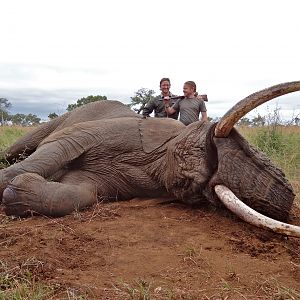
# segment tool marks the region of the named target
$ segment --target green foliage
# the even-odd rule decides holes
[[[28,126],[33,126],[39,124],[39,123],[41,119],[34,114],[30,113],[27,115],[18,113],[14,115],[9,115],[8,111],[11,107],[11,103],[5,98],[0,98],[0,121],[2,125],[6,125],[8,121],[13,122],[11,123],[15,125]]]
[[[9,99],[4,98],[0,98],[0,118],[1,118],[0,120],[1,124],[4,124],[8,117],[8,111],[11,107],[11,103],[7,100]]]
[[[238,123],[238,125],[243,126],[250,126],[252,122],[251,121],[249,118],[245,117],[243,119],[242,117]]]
[[[252,125],[255,126],[264,126],[266,122],[266,117],[262,117],[259,113],[257,116],[252,119]]]
[[[4,98],[0,98],[0,111],[3,111],[7,112],[11,107],[11,103],[7,100],[9,99]]]
[[[53,112],[49,114],[48,117],[49,119],[53,119],[57,117],[59,117],[57,116],[59,115],[54,112]]]
[[[29,115],[23,114],[17,113],[17,114],[9,116],[8,119],[10,121],[15,125],[28,126],[33,126],[38,125],[41,119],[34,114],[27,114]]]
[[[106,96],[102,96],[98,95],[96,96],[90,95],[90,96],[79,99],[77,101],[75,104],[69,104],[67,108],[67,111],[71,111],[76,108],[84,105],[88,103],[93,102],[104,100],[107,100],[107,98]]]
[[[152,90],[146,88],[142,88],[138,90],[132,98],[131,96],[131,102],[128,106],[134,109],[139,115],[141,111],[142,111],[147,103],[152,99],[155,92]],[[135,106],[138,106],[138,108],[133,108]]]
[[[252,144],[262,151],[279,167],[283,169],[289,179],[294,180],[300,180],[300,150],[300,128],[297,126],[286,126],[278,125],[276,126],[268,126],[257,128],[240,128],[239,130],[247,139]]]
[[[277,130],[269,129],[271,128],[267,127],[258,131],[258,132],[255,139],[255,143],[258,148],[269,156],[271,157],[275,154],[282,155],[285,146],[284,141],[284,137],[282,133]]]

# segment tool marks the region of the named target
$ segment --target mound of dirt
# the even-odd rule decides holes
[[[2,212],[0,216],[0,260],[12,268],[31,261],[39,262],[38,266],[32,270],[37,279],[49,285],[58,287],[51,299],[278,299],[300,299],[300,240],[285,237],[256,228],[241,221],[226,210],[215,210],[206,206],[193,208],[164,199],[135,199],[125,202],[99,204],[84,212],[77,212],[67,217],[55,219],[38,216],[25,219],[8,218]],[[292,223],[300,225],[299,214],[296,208],[291,219]]]

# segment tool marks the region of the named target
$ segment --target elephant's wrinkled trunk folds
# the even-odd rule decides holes
[[[236,122],[246,114],[258,106],[274,98],[293,92],[300,90],[300,81],[296,81],[280,84],[255,93],[247,97],[239,102],[226,113],[218,123],[215,129],[215,136],[221,138],[227,138]],[[279,233],[297,237],[300,237],[300,227],[277,221],[259,213],[249,207],[236,197],[232,191],[223,185],[216,185],[214,188],[216,193],[221,201],[228,209],[247,222],[259,227],[267,228],[276,232]]]

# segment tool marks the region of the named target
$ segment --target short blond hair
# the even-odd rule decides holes
[[[189,86],[194,89],[195,94],[196,92],[196,88],[197,90],[196,83],[193,81],[188,81],[184,83],[184,84]]]

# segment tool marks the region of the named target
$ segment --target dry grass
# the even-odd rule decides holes
[[[201,299],[205,300],[232,299],[243,299],[280,300],[295,300],[300,299],[300,291],[287,287],[274,277],[269,277],[264,280],[250,279],[254,287],[251,289],[247,287],[236,278],[234,274],[229,279],[219,278],[216,282],[216,275],[214,273],[212,287],[208,288],[198,289],[191,287],[188,290],[174,283],[163,281],[158,282],[139,278],[130,282],[120,280],[116,283],[112,285],[111,293],[115,295],[115,299],[142,300],[164,300],[187,299]]]
[[[20,264],[13,266],[9,266],[4,262],[0,260],[0,299],[32,299],[30,300],[48,299],[54,292],[54,288],[41,283],[38,279],[39,274],[43,271],[43,262],[40,261],[34,258],[30,258]]]

